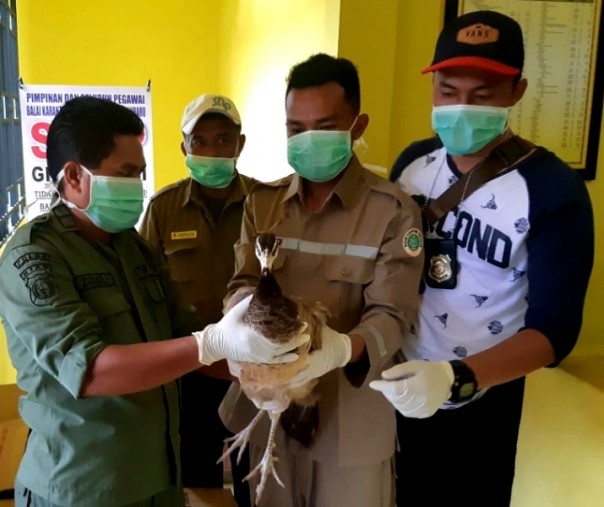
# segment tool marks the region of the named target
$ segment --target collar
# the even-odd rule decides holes
[[[81,228],[77,220],[67,205],[62,202],[55,204],[51,209],[50,212],[55,217],[59,224],[61,228],[61,232],[65,232],[69,231],[80,230]]]
[[[244,176],[243,176],[236,172],[235,177],[229,186],[225,200],[225,207],[232,202],[239,202],[244,200],[250,191],[250,186]],[[185,181],[185,190],[182,202],[181,207],[185,206],[190,202],[197,205],[203,205],[204,201],[204,197],[201,191],[201,184],[190,177]]]

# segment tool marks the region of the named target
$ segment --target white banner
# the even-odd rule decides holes
[[[46,142],[50,123],[63,104],[72,98],[85,95],[107,99],[124,106],[135,112],[144,123],[145,131],[142,141],[144,155],[146,162],[146,169],[143,175],[143,182],[145,201],[145,208],[154,191],[154,177],[151,106],[151,95],[148,87],[78,86],[64,85],[23,85],[20,91],[20,101],[23,147],[24,173],[27,213],[26,218],[29,220],[49,210],[52,196],[50,184],[52,180],[47,173],[46,156]]]

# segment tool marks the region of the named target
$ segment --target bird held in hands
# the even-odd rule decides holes
[[[284,343],[297,337],[303,332],[310,335],[310,340],[294,351],[299,355],[297,361],[282,364],[230,363],[231,371],[236,373],[243,391],[260,411],[243,431],[226,440],[231,443],[221,460],[225,459],[234,449],[239,448],[239,460],[249,440],[251,432],[266,411],[270,417],[270,428],[264,454],[261,460],[245,479],[249,479],[260,473],[260,479],[256,489],[256,503],[260,500],[268,476],[272,474],[283,487],[274,465],[277,459],[273,452],[275,447],[275,433],[280,420],[286,435],[297,440],[307,448],[312,444],[318,425],[318,414],[316,386],[318,382],[316,378],[292,388],[290,381],[307,367],[310,352],[320,348],[322,331],[328,317],[328,309],[320,303],[306,305],[292,297],[285,296],[272,272],[272,266],[279,249],[279,243],[274,233],[261,233],[256,237],[255,252],[261,267],[260,279],[256,288],[248,287],[238,289],[228,301],[225,310],[233,306],[242,299],[253,294],[243,321],[267,339]]]

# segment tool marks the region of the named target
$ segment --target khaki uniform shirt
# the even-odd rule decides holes
[[[234,245],[240,235],[244,199],[248,194],[253,183],[251,179],[239,174],[229,188],[223,209],[217,222],[204,203],[198,183],[191,179],[187,178],[166,187],[153,196],[148,206],[141,228],[141,235],[160,248],[167,258],[170,272],[182,300],[195,306],[202,326],[216,322],[222,317],[222,301],[226,294],[227,285],[233,274],[234,268]]]
[[[321,378],[319,385],[319,429],[312,451],[313,459],[341,466],[358,466],[377,463],[390,458],[395,450],[395,416],[393,407],[381,394],[368,388],[368,381],[379,377],[382,370],[391,365],[411,324],[415,321],[419,299],[418,290],[423,263],[420,210],[413,200],[393,185],[365,169],[354,157],[322,210],[310,213],[303,204],[301,180],[297,174],[269,185],[257,185],[246,201],[241,238],[236,247],[236,273],[229,286],[230,292],[242,286],[256,285],[259,277],[259,263],[254,252],[254,240],[258,232],[273,231],[282,242],[272,271],[285,294],[297,296],[307,303],[322,301],[332,314],[327,324],[339,332],[361,336],[365,341],[370,367],[362,373],[360,387],[353,387],[345,370],[354,369],[355,365],[333,371]],[[222,404],[221,413],[226,426],[232,431],[240,431],[257,412],[237,385],[233,385]],[[254,442],[263,445],[266,441],[266,425],[252,435]]]
[[[171,304],[168,281],[162,256],[132,229],[114,235],[111,245],[89,242],[80,233],[76,220],[65,205],[60,205],[18,229],[0,258],[0,313],[7,338],[9,354],[16,369],[18,386],[26,392],[19,404],[20,415],[32,431],[16,478],[21,484],[53,504],[104,507],[130,504],[148,498],[177,484],[179,473],[179,395],[175,381],[147,391],[120,396],[99,396],[80,398],[79,394],[88,369],[99,353],[109,344],[131,344],[162,340],[188,334],[195,317],[192,311]]]

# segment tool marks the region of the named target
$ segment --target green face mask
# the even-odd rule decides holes
[[[472,105],[448,105],[432,107],[432,127],[440,138],[448,153],[452,155],[469,155],[479,151],[498,136],[504,132],[508,120],[509,108],[503,107]]]
[[[109,233],[117,233],[134,227],[138,221],[143,209],[143,186],[141,178],[117,177],[102,176],[92,174],[86,167],[80,166],[90,176],[90,196],[89,205],[85,208],[79,208],[69,201],[63,200],[68,207],[80,210],[98,227]],[[57,184],[63,176],[60,172],[57,179]]]
[[[235,176],[235,168],[236,158],[209,157],[187,154],[185,163],[189,169],[190,175],[193,179],[202,185],[211,188],[225,188],[231,183]]]
[[[314,130],[301,133],[288,138],[288,162],[300,176],[314,182],[323,182],[331,180],[344,170],[353,156],[350,130],[344,131],[325,131]]]

